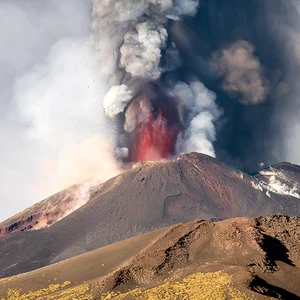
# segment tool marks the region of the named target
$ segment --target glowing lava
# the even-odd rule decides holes
[[[159,108],[156,118],[151,114],[146,121],[143,122],[135,132],[134,143],[134,147],[132,155],[132,160],[136,162],[139,161],[150,160],[155,161],[169,158],[173,154],[176,140],[179,130],[172,128],[169,124],[168,119],[164,115],[163,111]]]

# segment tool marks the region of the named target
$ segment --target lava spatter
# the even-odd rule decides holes
[[[134,142],[132,154],[132,161],[138,162],[136,161],[151,160],[156,161],[170,158],[174,152],[175,145],[179,130],[173,126],[171,126],[166,113],[160,107],[155,117],[153,113],[142,123],[136,129],[134,135]]]

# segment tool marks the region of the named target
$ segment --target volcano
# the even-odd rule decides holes
[[[230,167],[204,154],[190,153],[174,161],[152,162],[138,162],[133,167],[98,187],[94,187],[90,199],[86,204],[51,226],[40,230],[26,230],[6,235],[0,239],[1,257],[0,262],[0,273],[1,277],[9,276],[39,268],[112,243],[147,232],[175,224],[201,218],[207,220],[222,220],[227,218],[247,216],[252,217],[274,214],[282,214],[296,217],[300,212],[300,200],[297,195],[283,193],[270,187],[266,182],[259,179],[261,175],[251,176]],[[299,175],[299,167],[290,167],[290,176],[294,178]],[[19,214],[19,218],[27,219],[29,211]],[[2,222],[0,226],[6,228],[11,225],[7,222]]]

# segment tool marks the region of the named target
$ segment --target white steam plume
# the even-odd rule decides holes
[[[160,64],[162,49],[165,49],[168,36],[166,26],[168,19],[178,19],[182,16],[196,14],[199,0],[184,0],[180,1],[164,0],[110,0],[106,1],[98,0],[93,0],[93,26],[96,36],[96,46],[98,50],[99,59],[105,61],[111,71],[112,77],[110,81],[114,87],[110,89],[105,98],[105,111],[108,116],[113,118],[125,108],[128,102],[138,94],[143,83],[156,80],[160,77],[163,71]],[[125,91],[125,98],[120,97]],[[133,97],[129,100],[130,95]]]
[[[1,207],[0,216],[1,220],[56,192],[61,188],[84,178],[73,174],[74,169],[88,177],[100,174],[103,163],[99,164],[99,160],[103,154],[99,149],[100,142],[94,142],[95,146],[88,147],[89,154],[80,156],[80,163],[71,168],[71,162],[64,159],[70,146],[77,154],[84,140],[100,132],[105,137],[110,136],[109,144],[114,146],[114,125],[107,123],[100,100],[109,89],[109,68],[104,59],[97,64],[94,55],[94,45],[91,40],[90,23],[91,19],[90,14],[91,5],[90,1],[72,0],[54,0],[40,5],[40,1],[34,0],[23,1],[15,0],[3,0],[0,4],[0,38],[5,46],[0,48],[0,65],[2,72],[0,76],[0,135],[2,146],[0,150],[0,201]],[[106,163],[111,159],[112,172],[108,172],[106,167],[102,173],[111,177],[118,168],[113,156],[105,155]],[[98,170],[86,170],[84,166],[93,164],[97,164]],[[97,148],[100,158],[94,157]]]
[[[59,188],[62,189],[72,185],[75,183],[79,183],[85,181],[91,185],[99,184],[116,175],[121,171],[117,162],[114,156],[113,150],[104,137],[98,134],[96,134],[76,144],[70,145],[69,144],[62,158],[58,163],[55,161],[53,166],[49,165],[54,176],[58,177],[58,181],[60,185]]]
[[[129,103],[133,96],[133,92],[131,91],[127,85],[123,84],[122,85],[114,86],[111,87],[105,96],[103,100],[103,106],[105,114],[109,116],[112,119],[117,115],[122,112],[128,103]]]
[[[168,19],[179,20],[181,16],[195,14],[198,7],[198,1],[189,0],[183,1],[159,0],[131,1],[117,0],[104,2],[99,0],[94,0],[93,14],[94,18],[94,28],[99,32],[97,36],[100,41],[106,33],[112,38],[109,48],[116,53],[114,66],[119,72],[119,76],[115,76],[114,85],[105,97],[104,105],[106,114],[112,118],[123,111],[126,106],[124,130],[131,133],[138,124],[147,118],[151,112],[152,108],[149,100],[152,96],[148,91],[137,98],[129,105],[128,104],[139,92],[144,83],[154,81],[160,78],[164,70],[161,66],[162,51],[167,45],[168,34],[166,25]],[[194,81],[189,85],[182,82],[177,83],[173,90],[169,91],[169,96],[177,99],[179,110],[188,111],[188,117],[185,121],[186,130],[178,137],[177,146],[179,153],[196,151],[215,156],[213,146],[216,133],[214,125],[214,121],[219,117],[220,113],[215,103],[215,95],[207,90],[202,83]],[[175,45],[171,44],[172,49],[168,51],[169,55],[176,54],[175,61],[179,60]],[[141,87],[136,83],[138,79]],[[135,88],[130,88],[133,83]]]
[[[181,107],[186,107],[188,115],[185,126],[185,131],[179,135],[177,142],[177,149],[180,154],[194,151],[199,152],[213,156],[215,156],[213,144],[216,137],[216,132],[214,123],[222,113],[215,104],[216,95],[205,87],[201,82],[194,80],[189,85],[182,82],[178,82],[173,89],[169,91],[169,95],[177,100],[177,104],[179,107],[179,112]]]
[[[169,19],[178,20],[184,16],[192,16],[196,13],[199,0],[95,0],[91,2],[78,0],[53,1],[42,6],[37,0],[20,1],[16,0],[3,0],[0,5],[1,39],[8,42],[8,46],[0,50],[0,63],[3,70],[7,70],[7,61],[12,66],[7,76],[1,76],[1,87],[10,87],[0,92],[1,103],[10,98],[9,104],[0,112],[1,138],[5,145],[1,150],[1,180],[0,199],[24,199],[22,204],[10,201],[15,207],[9,208],[0,217],[8,216],[14,211],[19,210],[55,192],[63,186],[83,180],[89,176],[99,178],[99,182],[105,179],[98,175],[103,173],[109,177],[117,173],[119,167],[111,152],[101,152],[101,157],[109,162],[109,169],[101,169],[99,158],[100,149],[108,143],[112,149],[116,146],[115,132],[117,125],[109,120],[105,115],[112,119],[127,108],[125,130],[130,132],[151,113],[151,95],[144,99],[138,94],[154,81],[158,83],[162,73],[177,68],[179,57],[174,44],[169,44],[167,31]],[[188,113],[188,118],[185,123],[186,129],[182,136],[181,151],[200,151],[213,155],[212,143],[215,137],[214,122],[219,115],[214,103],[215,98],[202,84],[195,81],[188,86],[193,96],[183,99],[182,104]],[[164,52],[175,56],[172,67],[162,66],[161,59]],[[91,3],[93,20],[94,42],[89,31]],[[76,159],[67,160],[66,154],[71,147]],[[89,138],[100,132],[106,141],[92,138],[92,144]],[[120,157],[126,156],[127,149],[122,147],[118,149]],[[12,32],[3,31],[13,18]],[[53,177],[53,170],[62,175]],[[3,110],[8,112],[2,117]],[[8,207],[6,203],[2,207]]]
[[[125,116],[124,131],[129,132],[134,131],[136,125],[147,119],[152,110],[150,100],[156,96],[154,91],[145,90],[145,84],[159,79],[164,71],[168,71],[168,68],[161,68],[162,49],[169,55],[174,55],[173,59],[178,67],[179,56],[174,43],[166,50],[168,38],[167,25],[168,19],[177,20],[182,16],[195,14],[200,1],[194,0],[175,1],[167,0],[155,0],[133,1],[116,0],[106,1],[94,0],[93,14],[94,18],[94,28],[96,32],[98,41],[111,39],[107,48],[111,52],[115,53],[111,69],[116,71],[112,79],[113,85],[104,98],[104,108],[107,115],[112,118],[126,109]],[[173,89],[169,91],[168,96],[177,99],[177,106],[179,111],[183,111],[188,113],[187,119],[182,113],[182,121],[184,120],[185,130],[178,138],[177,144],[178,152],[182,153],[196,151],[215,156],[213,145],[216,137],[214,122],[221,115],[215,103],[215,95],[211,92],[201,83],[195,80],[189,84],[178,82]],[[144,91],[136,98],[142,87]],[[104,54],[101,48],[100,56]]]
[[[222,85],[223,89],[232,95],[238,97],[240,102],[247,105],[260,103],[264,101],[269,91],[269,82],[264,78],[263,69],[257,57],[254,56],[254,48],[248,41],[241,40],[232,44],[226,48],[213,54],[212,59],[212,64],[224,78],[224,81]]]
[[[138,23],[133,30],[126,33],[124,37],[124,41],[122,46],[120,49],[121,56],[120,63],[121,67],[125,68],[126,72],[130,74],[133,78],[138,77],[147,80],[155,80],[159,78],[161,74],[161,70],[159,66],[161,55],[161,49],[166,48],[167,31],[162,25],[147,21],[149,22]]]

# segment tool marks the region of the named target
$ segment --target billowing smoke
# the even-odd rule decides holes
[[[124,84],[116,86],[112,86],[108,92],[105,96],[103,100],[103,106],[105,114],[109,116],[112,120],[116,115],[124,111],[124,109],[133,97],[133,93],[129,88],[127,85]]]
[[[60,162],[52,165],[50,161],[48,165],[49,171],[53,173],[51,177],[58,177],[59,188],[62,189],[72,185],[75,183],[79,183],[88,180],[88,183],[92,186],[101,183],[114,176],[120,173],[120,166],[115,159],[114,156],[113,150],[109,144],[103,136],[97,134],[83,140],[77,144],[69,145],[68,146]]]
[[[239,40],[226,48],[213,54],[212,61],[213,65],[224,78],[222,86],[223,89],[231,94],[244,104],[257,104],[265,100],[269,89],[268,82],[264,77],[263,70],[258,58],[254,56],[254,47],[247,41]]]
[[[0,137],[1,141],[0,156],[0,202],[1,206],[0,221],[53,194],[68,186],[91,177],[99,178],[98,183],[115,175],[119,171],[119,166],[113,154],[113,148],[115,143],[114,132],[114,123],[110,124],[103,112],[99,96],[105,94],[110,85],[104,63],[100,68],[95,57],[94,45],[90,28],[92,3],[88,1],[74,0],[55,0],[42,4],[36,0],[2,0],[0,4],[0,39],[3,46],[0,50],[0,65],[1,69],[0,80]],[[78,203],[82,204],[89,197],[85,184],[75,191],[78,195]],[[98,163],[101,156],[105,162]],[[98,137],[100,132],[103,138]]]
[[[185,82],[171,78],[181,65],[182,60],[179,52],[169,33],[170,23],[180,22],[182,18],[189,16],[193,17],[196,13],[200,2],[196,0],[172,1],[168,0],[162,1],[127,1],[121,0],[107,1],[93,0],[93,15],[97,49],[99,49],[99,54],[103,59],[103,50],[101,46],[104,42],[110,43],[104,47],[114,54],[111,63],[112,77],[112,86],[104,97],[103,104],[106,115],[115,120],[117,115],[121,115],[123,125],[120,134],[119,147],[128,148],[129,160],[169,158],[175,155],[193,151],[201,152],[215,156],[213,144],[216,136],[215,122],[221,114],[216,103],[216,95],[210,91],[197,79]],[[169,77],[166,83],[162,81],[162,77]]]
[[[1,183],[0,194],[1,204],[4,209],[0,218],[6,217],[68,185],[93,177],[98,183],[118,173],[124,163],[147,159],[168,159],[189,151],[203,152],[249,172],[256,172],[260,163],[267,165],[283,160],[300,163],[299,148],[299,65],[300,7],[298,1],[240,0],[104,0],[54,0],[43,5],[37,0],[3,0],[0,4],[0,40],[5,47],[0,48],[0,104],[0,134],[2,145],[0,152]],[[94,184],[92,179],[84,190],[78,191],[81,199],[88,199],[90,186]]]
[[[120,49],[120,67],[124,68],[127,73],[131,75],[132,78],[141,78],[145,80],[155,80],[159,78],[163,70],[160,68],[161,50],[166,47],[167,31],[162,25],[156,22],[146,21],[141,23],[137,23],[134,28],[125,34],[123,43]]]
[[[292,79],[297,78],[299,54],[298,40],[300,24],[298,24],[299,4],[295,1],[279,1],[275,3],[267,0],[221,2],[217,0],[187,1],[157,1],[153,0],[135,1],[101,1],[93,0],[93,23],[99,60],[106,61],[110,88],[104,99],[105,114],[112,118],[119,129],[117,144],[122,153],[128,154],[128,160],[151,159],[151,153],[161,152],[163,158],[175,156],[188,151],[200,151],[217,157],[221,160],[247,171],[254,172],[259,168],[260,163],[271,164],[283,159],[297,161],[296,132],[299,128],[295,104],[299,89]],[[162,138],[154,136],[157,128],[161,128]],[[161,145],[163,139],[172,144],[166,148]],[[150,156],[140,149],[149,147]],[[159,149],[153,149],[154,140]],[[195,89],[196,82],[201,88]]]
[[[215,102],[216,98],[215,94],[207,89],[202,83],[194,79],[190,84],[179,82],[175,85],[173,89],[169,91],[169,95],[176,100],[176,104],[179,109],[186,108],[188,112],[186,118],[186,130],[179,135],[177,142],[177,151],[180,153],[198,152],[210,155],[215,156],[213,144],[216,138],[216,131],[214,123],[220,115],[221,113],[217,107]]]

